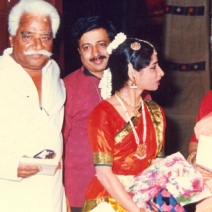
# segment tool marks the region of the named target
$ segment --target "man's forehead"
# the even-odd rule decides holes
[[[24,23],[29,21],[30,20],[46,20],[44,21],[50,22],[51,18],[50,20],[50,16],[46,15],[35,14],[31,13],[23,13],[23,14],[20,19],[20,23]]]
[[[43,15],[38,15],[26,13],[22,15],[20,19],[19,26],[20,27],[24,26],[25,27],[31,27],[36,26],[36,24],[41,26],[42,27],[50,27],[51,29],[51,20],[49,16]]]
[[[96,41],[92,41],[88,42],[90,41],[84,42],[80,42],[80,44],[81,46],[86,45],[94,45],[100,43],[104,43],[102,42],[108,43],[107,40],[98,40]]]
[[[106,30],[102,28],[97,28],[99,29],[94,29],[83,34],[80,39],[79,42],[80,45],[89,44],[93,44],[101,42],[110,42],[110,40],[108,34]]]
[[[38,33],[38,32],[43,34],[46,33],[52,33],[52,29],[51,22],[49,16],[39,15],[37,15],[25,13],[26,14],[23,14],[20,20],[19,26],[17,30],[23,34],[30,33]]]

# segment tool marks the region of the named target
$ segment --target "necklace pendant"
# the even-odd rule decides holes
[[[146,144],[139,144],[137,147],[135,155],[138,159],[144,159],[146,156],[147,149]]]
[[[140,115],[140,111],[139,113],[138,109],[134,109],[132,112],[134,116],[139,117]]]

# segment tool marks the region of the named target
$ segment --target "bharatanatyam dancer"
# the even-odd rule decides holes
[[[101,94],[104,99],[92,112],[89,118],[88,127],[88,132],[93,155],[93,160],[96,171],[96,175],[92,180],[87,190],[84,203],[83,211],[120,211],[138,212],[146,210],[137,206],[126,191],[125,186],[133,181],[134,177],[154,163],[159,162],[164,156],[164,136],[166,124],[163,109],[151,100],[142,101],[141,94],[145,91],[152,91],[157,90],[164,73],[161,69],[158,64],[157,52],[152,44],[146,41],[133,38],[127,38],[123,33],[119,33],[107,48],[108,53],[111,54],[108,65],[109,68],[105,71],[102,79],[100,83],[101,90]]]

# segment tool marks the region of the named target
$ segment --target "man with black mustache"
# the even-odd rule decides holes
[[[79,19],[75,24],[73,28],[73,36],[76,41],[78,50],[83,66],[79,69],[64,78],[65,86],[67,90],[67,98],[65,106],[65,115],[64,130],[63,132],[65,144],[64,171],[64,182],[66,193],[70,203],[72,212],[80,212],[83,204],[85,192],[90,181],[95,174],[93,163],[92,154],[88,140],[87,129],[87,122],[88,116],[95,106],[102,100],[98,86],[103,74],[103,72],[106,68],[109,57],[106,48],[113,39],[116,33],[112,23],[97,16],[87,17]]]

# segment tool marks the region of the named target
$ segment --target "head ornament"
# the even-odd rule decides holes
[[[130,48],[131,46],[131,49],[135,50],[135,51],[140,49],[141,47],[140,43],[136,42],[132,42],[134,43],[131,43]]]
[[[103,99],[106,99],[111,97],[112,86],[111,83],[111,72],[109,68],[105,70],[104,71],[103,76],[100,82],[99,87],[101,90],[101,95]],[[126,35],[122,32],[117,34],[112,42],[108,45],[107,50],[107,51],[110,55],[114,49],[115,49],[127,39]],[[136,41],[132,42],[130,46],[132,50],[136,51],[140,49],[141,48],[141,44],[138,42],[143,42],[149,45],[153,48],[153,51],[156,55],[157,53],[153,45],[147,41],[134,38],[138,41]]]
[[[153,52],[156,56],[157,54],[157,52],[154,46],[149,42],[145,40],[141,40],[136,38],[133,38],[136,40],[147,44],[153,48]],[[140,43],[136,42],[133,42],[130,47],[131,47],[131,49],[135,50],[139,50],[141,46]]]

